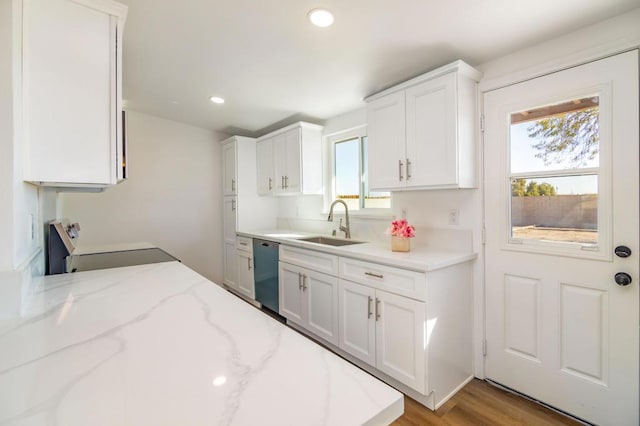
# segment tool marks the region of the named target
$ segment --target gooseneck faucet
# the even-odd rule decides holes
[[[344,232],[346,240],[351,238],[350,231],[349,215],[348,208],[347,204],[342,200],[338,199],[333,201],[330,207],[329,215],[327,221],[333,221],[333,211],[336,204],[340,203],[344,205],[346,226],[342,226],[342,219],[340,219],[339,230]]]

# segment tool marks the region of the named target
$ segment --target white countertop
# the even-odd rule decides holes
[[[0,424],[13,425],[195,425],[206,424],[229,425],[338,425],[387,424],[399,416],[404,408],[402,394],[234,296],[178,262],[163,263],[44,277],[37,280],[38,289],[25,317],[0,323]]]
[[[420,247],[412,248],[410,252],[392,252],[390,247],[372,243],[366,243],[343,246],[335,246],[313,243],[299,240],[299,238],[320,235],[317,233],[303,232],[287,230],[258,230],[254,231],[239,231],[237,235],[253,238],[259,238],[297,247],[320,251],[346,257],[359,259],[423,272],[427,272],[464,262],[473,260],[477,257],[477,253],[461,251],[436,249],[428,247]]]

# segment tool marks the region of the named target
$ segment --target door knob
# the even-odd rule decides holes
[[[617,285],[621,286],[625,286],[629,285],[632,281],[632,279],[630,275],[626,273],[622,272],[620,272],[615,274],[614,279]]]
[[[630,256],[632,252],[631,251],[628,247],[624,246],[618,246],[614,249],[615,255],[621,258],[626,258]]]

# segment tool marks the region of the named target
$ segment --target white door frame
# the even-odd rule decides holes
[[[516,84],[532,79],[591,62],[631,50],[640,48],[640,26],[629,26],[630,31],[635,31],[627,38],[621,39],[614,33],[617,38],[606,43],[581,49],[577,49],[564,43],[561,50],[554,50],[550,43],[545,43],[549,50],[555,52],[555,59],[544,59],[538,64],[520,70],[516,67],[506,74],[496,78],[481,79],[478,85],[478,94],[477,98],[480,124],[477,133],[478,143],[477,157],[480,205],[480,212],[479,218],[474,225],[474,249],[478,254],[478,259],[474,266],[474,312],[473,316],[474,322],[473,330],[474,342],[474,376],[482,379],[486,378],[484,363],[484,356],[486,348],[486,325],[485,318],[486,306],[484,230],[485,222],[484,151],[484,139],[483,126],[484,108],[483,99],[486,92]],[[562,44],[565,38],[570,38],[579,31],[568,36],[557,39],[557,44]],[[518,63],[518,54],[527,53],[522,51],[512,55],[514,63]],[[587,33],[597,31],[590,27],[582,31]],[[613,34],[615,27],[615,22],[610,28]],[[601,39],[605,41],[606,35],[601,34]],[[567,55],[562,55],[562,50],[566,50]]]

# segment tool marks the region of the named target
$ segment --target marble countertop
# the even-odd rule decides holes
[[[410,252],[392,252],[390,247],[368,242],[344,246],[334,246],[301,241],[300,238],[320,235],[316,233],[286,230],[254,230],[250,231],[238,231],[238,235],[247,237],[264,239],[296,247],[309,249],[351,258],[359,259],[422,272],[427,272],[464,262],[476,259],[477,253],[463,251],[439,249],[428,247],[420,247],[412,248]]]
[[[0,425],[201,425],[339,425],[388,424],[403,412],[402,394],[224,290],[178,262],[163,263],[44,277],[38,279],[36,293],[23,318],[0,323]]]

